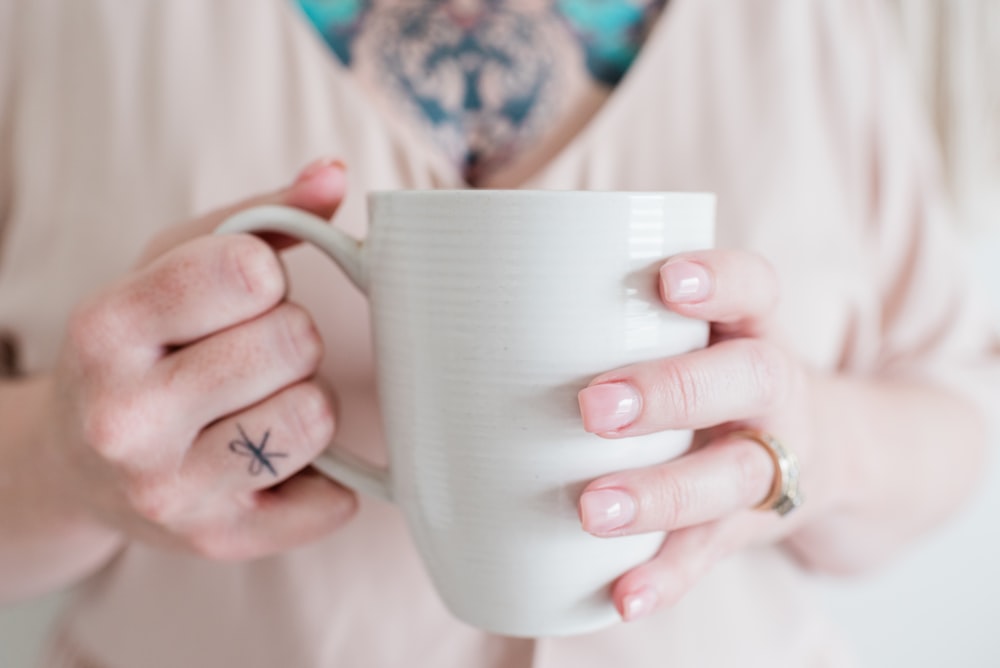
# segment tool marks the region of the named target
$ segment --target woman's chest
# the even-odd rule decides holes
[[[633,63],[665,0],[343,0],[296,0],[341,65],[357,79],[379,112],[407,130],[413,140],[440,154],[466,183],[480,185],[513,166],[555,154],[594,114]]]
[[[34,369],[48,364],[58,345],[63,321],[74,303],[126,271],[148,238],[170,223],[280,185],[302,165],[320,155],[340,156],[350,165],[350,194],[335,223],[359,237],[365,234],[365,192],[375,189],[454,187],[461,184],[455,173],[374,114],[352,76],[334,64],[285,0],[246,4],[232,0],[204,5],[144,2],[127,13],[109,11],[114,0],[83,0],[56,13],[42,11],[61,3],[45,0],[26,16],[37,24],[19,54],[37,75],[24,81],[16,115],[14,212],[3,250],[0,314],[31,326],[24,338]],[[524,181],[527,187],[551,189],[634,190],[708,190],[719,194],[718,238],[723,245],[753,248],[766,255],[790,280],[781,324],[803,354],[820,367],[837,363],[852,311],[872,302],[863,289],[870,270],[853,172],[844,154],[853,144],[823,133],[821,96],[812,94],[808,75],[786,85],[766,68],[786,56],[780,43],[761,45],[742,33],[729,36],[725,50],[698,37],[698,4],[676,4],[684,10],[659,27],[632,72],[584,129]],[[351,384],[370,384],[369,334],[363,300],[319,260],[300,259],[292,271],[297,295],[316,314],[330,342],[329,368]],[[733,85],[733,78],[695,69],[701,63],[763,83],[757,90]],[[38,301],[38,285],[46,285],[46,301]]]

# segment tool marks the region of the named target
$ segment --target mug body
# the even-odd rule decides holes
[[[698,193],[471,191],[382,191],[369,197],[371,225],[363,253],[369,279],[380,398],[390,458],[391,492],[400,505],[435,586],[456,617],[494,633],[516,636],[568,635],[598,629],[619,619],[610,599],[610,585],[625,572],[655,555],[663,534],[601,539],[582,531],[576,504],[584,485],[603,474],[667,461],[689,448],[691,432],[677,431],[611,441],[584,432],[575,396],[595,375],[630,363],[684,353],[707,344],[708,325],[669,313],[658,298],[658,269],[666,256],[713,246],[714,197]]]

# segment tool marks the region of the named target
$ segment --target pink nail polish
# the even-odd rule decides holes
[[[712,289],[712,277],[706,268],[699,263],[682,260],[666,262],[660,271],[664,297],[666,301],[680,304],[687,303],[698,303],[708,298]]]
[[[629,425],[638,418],[641,407],[641,399],[639,393],[629,384],[622,382],[596,384],[583,389],[578,395],[578,399],[585,429],[589,432],[598,434],[619,430]]]
[[[647,615],[653,611],[658,603],[659,597],[657,593],[652,587],[647,586],[625,596],[623,600],[621,613],[624,621],[632,621]]]
[[[617,489],[599,489],[586,492],[581,496],[580,503],[582,524],[584,529],[590,533],[597,535],[605,535],[628,525],[634,520],[636,513],[636,503],[629,493]]]

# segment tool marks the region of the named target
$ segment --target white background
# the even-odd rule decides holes
[[[1000,555],[1000,456],[993,456],[985,483],[966,512],[883,572],[866,578],[829,580],[820,584],[821,595],[852,641],[865,666],[875,668],[903,666],[910,668],[995,668],[1000,666]],[[0,668],[29,668],[58,603],[58,596],[35,602],[0,610]],[[993,238],[982,238],[974,245],[1000,319],[1000,232]]]
[[[1000,668],[1000,494],[1000,443],[995,443],[984,483],[970,506],[954,521],[885,572],[860,581],[842,580],[826,582],[822,591],[833,613],[848,632],[866,666],[874,668],[905,666],[909,668]],[[995,314],[1000,322],[1000,225],[994,225],[995,232],[988,236],[985,227],[973,241],[977,263],[991,295]]]

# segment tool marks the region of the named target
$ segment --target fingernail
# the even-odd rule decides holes
[[[346,170],[346,165],[340,159],[326,157],[315,160],[302,169],[296,178],[296,183],[305,181],[320,173],[325,169],[331,167],[337,167],[342,170]]]
[[[639,416],[641,401],[639,393],[629,384],[622,382],[596,384],[585,388],[577,395],[585,430],[597,434],[614,431],[630,425]]]
[[[600,489],[586,492],[580,498],[581,516],[581,522],[585,530],[596,535],[604,535],[624,527],[631,523],[635,517],[636,511],[636,503],[630,494],[618,489]]]
[[[706,268],[699,263],[680,260],[665,263],[660,272],[665,301],[676,303],[695,303],[703,301],[709,297],[712,287],[712,277]]]
[[[625,596],[623,600],[621,613],[624,621],[632,621],[645,616],[652,612],[655,608],[659,600],[658,593],[651,587],[647,586]]]

